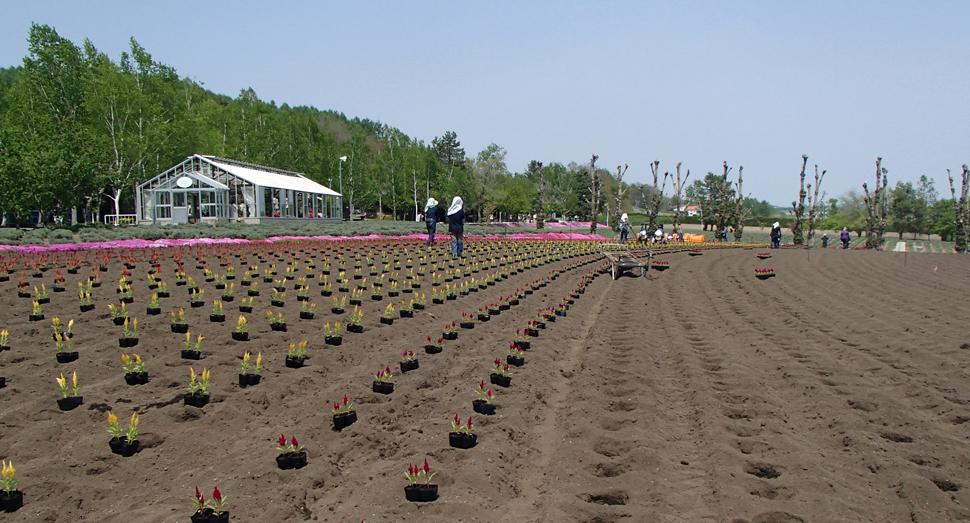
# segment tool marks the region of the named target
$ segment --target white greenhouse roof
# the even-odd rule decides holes
[[[244,165],[233,163],[224,162],[215,157],[198,155],[205,161],[225,171],[256,185],[266,187],[291,190],[333,196],[340,196],[340,194],[297,173],[282,174],[287,171],[264,170],[255,165],[248,164]]]

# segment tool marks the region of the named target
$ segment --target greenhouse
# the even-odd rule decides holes
[[[256,224],[278,221],[342,220],[342,198],[340,194],[298,173],[211,156],[193,155],[178,165],[142,184],[136,190],[136,204],[138,224],[173,224],[228,221],[237,221]]]

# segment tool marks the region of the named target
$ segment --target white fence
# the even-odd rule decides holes
[[[123,225],[133,225],[137,224],[137,214],[111,214],[103,216],[105,225],[112,225],[116,226]]]

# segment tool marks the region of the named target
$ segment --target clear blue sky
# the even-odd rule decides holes
[[[603,168],[628,163],[627,182],[648,182],[650,161],[659,160],[663,171],[682,161],[694,178],[721,169],[721,161],[745,166],[745,192],[782,206],[796,197],[801,154],[828,172],[823,188],[833,197],[873,179],[875,157],[882,156],[892,184],[932,176],[941,194],[948,194],[945,172],[970,162],[970,2],[821,1],[667,2],[576,2],[568,1],[410,2],[40,1],[6,4],[0,23],[0,66],[18,65],[27,51],[26,38],[30,22],[48,24],[80,46],[85,38],[116,59],[132,36],[156,58],[214,91],[234,96],[250,85],[262,99],[341,111],[348,115],[379,120],[427,142],[453,129],[471,157],[494,141],[508,150],[508,168],[521,173],[532,158],[545,162],[586,162],[594,152]]]

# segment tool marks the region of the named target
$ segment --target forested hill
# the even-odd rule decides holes
[[[22,65],[0,70],[0,210],[10,215],[35,210],[84,209],[87,216],[119,206],[123,212],[131,212],[134,187],[197,152],[300,172],[325,185],[338,186],[340,156],[348,157],[341,167],[344,195],[358,207],[401,218],[411,217],[429,194],[443,201],[460,193],[472,217],[502,213],[508,217],[535,212],[537,173],[512,174],[505,164],[506,150],[494,143],[473,157],[466,154],[456,134],[447,130],[429,144],[385,123],[369,119],[349,118],[339,111],[265,102],[251,89],[244,89],[235,97],[213,93],[192,80],[180,77],[173,67],[159,63],[132,37],[129,48],[116,61],[98,50],[90,40],[78,46],[45,25],[32,25],[29,30],[29,52]],[[547,164],[545,208],[559,214],[590,216],[590,210],[581,193],[590,190],[588,164]],[[603,191],[612,191],[616,184],[607,170],[597,170]],[[626,194],[643,196],[643,188],[634,187]]]

